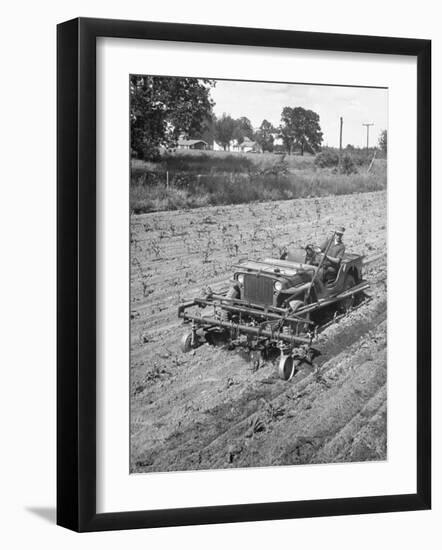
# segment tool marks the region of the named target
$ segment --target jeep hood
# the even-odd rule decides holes
[[[267,258],[263,260],[244,260],[234,265],[234,268],[246,271],[266,273],[278,276],[293,277],[301,271],[310,271],[312,275],[318,267],[302,263],[271,258]]]

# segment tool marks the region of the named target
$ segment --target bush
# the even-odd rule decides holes
[[[160,158],[160,154],[157,147],[149,143],[145,143],[143,146],[142,153],[142,158],[146,161],[150,161],[157,162]]]
[[[320,168],[332,168],[338,166],[339,162],[339,155],[335,150],[327,149],[318,154],[315,159],[315,165]]]
[[[368,166],[372,160],[376,151],[377,158],[379,158],[379,150],[373,147],[368,149],[364,148],[356,148],[348,145],[343,151],[343,154],[350,157],[356,167],[363,166]],[[316,156],[315,163],[319,168],[330,168],[337,167],[339,162],[339,149],[330,147],[328,148],[323,148],[322,152]]]
[[[358,172],[356,165],[353,159],[350,155],[345,154],[342,159],[341,168],[341,172],[346,175],[353,174]]]
[[[359,166],[368,165],[371,161],[373,157],[374,153],[374,149],[354,149],[345,154],[351,158],[355,166]]]
[[[185,172],[193,174],[201,174],[221,172],[238,173],[247,173],[251,171],[257,171],[253,159],[244,155],[234,154],[225,154],[217,155],[209,151],[203,152],[191,152],[166,153],[161,156],[159,169],[174,172]]]

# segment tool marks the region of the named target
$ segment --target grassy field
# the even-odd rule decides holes
[[[314,164],[315,157],[310,155],[300,156],[277,155],[268,153],[262,154],[245,154],[224,152],[185,151],[164,155],[159,163],[131,160],[131,190],[130,195],[131,211],[136,214],[151,212],[263,201],[271,201],[385,190],[387,178],[387,160],[376,160],[371,170],[367,174],[367,166],[360,166],[357,173],[347,175],[341,174],[329,168],[319,168]]]

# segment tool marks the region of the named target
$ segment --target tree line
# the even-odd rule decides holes
[[[285,107],[281,114],[281,124],[278,128],[274,126],[265,118],[256,132],[247,116],[236,119],[225,113],[217,119],[213,114],[204,121],[202,131],[196,136],[210,143],[215,141],[227,151],[232,141],[236,141],[240,146],[246,138],[257,143],[263,152],[273,152],[276,146],[275,142],[279,137],[283,144],[283,148],[289,155],[297,148],[302,156],[305,151],[316,153],[320,148],[323,138],[319,122],[319,115],[313,111],[298,107]]]
[[[316,153],[321,149],[323,139],[319,115],[315,112],[299,106],[295,107],[286,106],[282,109],[280,126],[275,127],[268,120],[264,120],[256,131],[247,117],[236,119],[225,113],[217,118],[213,111],[214,104],[210,96],[210,89],[216,85],[215,80],[205,79],[136,75],[130,75],[130,131],[132,155],[147,160],[157,160],[160,155],[160,148],[172,149],[176,147],[179,137],[184,135],[192,139],[201,139],[211,144],[215,141],[227,151],[234,140],[240,145],[247,139],[256,142],[263,152],[273,152],[277,147],[275,140],[281,141],[283,150],[290,155],[297,149],[302,156],[305,152]],[[386,132],[381,137],[379,146],[386,151],[387,137]]]

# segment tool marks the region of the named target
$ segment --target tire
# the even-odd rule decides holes
[[[225,298],[230,299],[234,299],[238,298],[239,292],[237,288],[232,286],[233,287],[230,287],[226,294]],[[229,322],[231,317],[231,312],[230,312],[226,310],[222,309],[220,316],[221,321],[225,322]]]
[[[183,335],[180,342],[180,346],[181,350],[183,353],[187,353],[193,349],[192,342],[192,332],[190,332]]]
[[[345,313],[353,306],[354,302],[354,295],[351,296],[347,298],[346,298],[339,303],[339,310],[343,313]],[[352,274],[348,274],[345,279],[343,287],[343,292],[355,286],[355,280],[353,275]]]
[[[294,375],[300,362],[300,359],[295,359],[290,355],[281,355],[279,362],[278,368],[278,372],[279,378],[285,381],[290,381]]]

